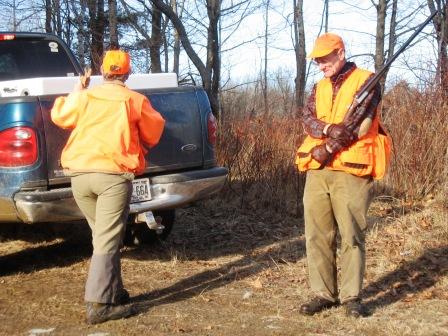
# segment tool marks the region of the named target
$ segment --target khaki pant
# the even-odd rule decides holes
[[[72,189],[75,200],[87,220],[92,231],[93,253],[90,264],[89,273],[86,283],[85,298],[86,302],[111,303],[116,303],[123,286],[121,275],[120,254],[119,250],[124,236],[130,198],[132,191],[132,183],[128,176],[102,173],[86,173],[71,177]]]
[[[340,171],[324,170],[311,170],[307,172],[304,194],[304,209],[306,245],[310,287],[319,296],[335,302],[338,297],[336,255],[336,241],[337,229],[341,237],[340,259],[341,279],[339,298],[342,303],[358,296],[362,287],[365,264],[365,251],[364,232],[367,226],[366,215],[372,197],[372,177],[359,177]]]

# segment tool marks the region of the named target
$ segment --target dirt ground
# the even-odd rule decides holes
[[[393,202],[375,202],[370,211],[370,224],[367,241],[367,268],[363,294],[368,310],[368,316],[357,320],[345,317],[342,308],[335,308],[313,317],[305,317],[298,314],[298,306],[311,296],[307,283],[303,223],[293,216],[236,209],[217,199],[179,210],[173,232],[163,244],[149,248],[127,248],[123,250],[122,266],[124,282],[132,297],[132,301],[140,313],[126,320],[112,321],[91,327],[84,322],[83,290],[91,251],[88,228],[84,222],[64,225],[2,226],[0,249],[0,335],[245,335],[448,335],[448,210],[444,206],[408,209]]]

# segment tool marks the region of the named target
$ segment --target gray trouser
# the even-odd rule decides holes
[[[87,220],[92,231],[93,253],[91,260],[85,291],[85,301],[101,303],[116,303],[123,286],[121,275],[120,252],[119,250],[124,236],[126,222],[129,209],[129,203],[132,190],[132,182],[127,176],[102,173],[86,173],[71,177],[72,189],[75,200]]]
[[[367,226],[366,215],[371,199],[372,186],[373,182],[370,177],[359,177],[340,171],[325,170],[308,170],[304,193],[304,207],[306,246],[310,286],[315,294],[334,302],[338,296],[336,256],[336,235],[338,229],[341,237],[340,261],[341,275],[341,280],[339,297],[342,302],[358,297],[362,286],[365,264],[365,247],[364,232]]]

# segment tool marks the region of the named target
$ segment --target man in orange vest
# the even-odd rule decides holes
[[[106,51],[101,68],[104,83],[86,90],[81,80],[75,87],[74,91],[66,97],[57,97],[50,115],[54,123],[64,129],[72,129],[71,134],[62,152],[61,163],[67,175],[71,176],[73,195],[77,204],[85,216],[92,231],[93,253],[86,283],[85,294],[87,322],[91,324],[101,323],[108,320],[125,318],[135,314],[133,307],[127,304],[130,300],[128,292],[124,289],[121,275],[120,256],[120,248],[124,234],[132,191],[132,181],[135,175],[142,173],[145,167],[145,145],[150,148],[158,143],[164,128],[165,121],[157,111],[153,109],[147,97],[129,89],[124,84],[130,73],[130,55],[120,50]]]
[[[373,74],[369,71],[357,68],[355,64],[346,60],[344,43],[340,36],[328,32],[318,37],[309,57],[313,59],[325,77],[314,86],[303,113],[303,126],[307,136],[297,152],[296,161],[299,171],[307,171],[304,193],[304,213],[307,257],[310,285],[315,297],[300,307],[300,313],[307,315],[312,315],[326,309],[342,304],[348,316],[359,317],[365,313],[360,299],[365,263],[365,253],[364,232],[367,226],[366,215],[372,196],[372,188],[373,178],[378,179],[384,177],[390,154],[390,141],[379,123],[377,108],[381,98],[381,91],[378,84],[362,104],[352,115],[348,116],[347,111],[356,94]],[[341,282],[338,289],[336,258],[336,238],[338,230],[341,238],[340,254]]]

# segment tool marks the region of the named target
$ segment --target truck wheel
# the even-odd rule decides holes
[[[161,223],[164,227],[164,229],[160,231],[149,229],[146,223],[135,223],[135,215],[130,215],[128,221],[126,229],[126,234],[124,244],[128,246],[133,246],[152,245],[166,239],[171,231],[174,223],[175,217],[175,212],[174,208],[169,210],[163,210],[153,211],[154,218],[161,217]]]

